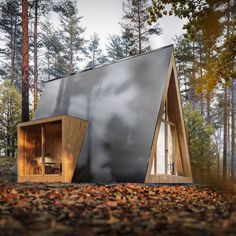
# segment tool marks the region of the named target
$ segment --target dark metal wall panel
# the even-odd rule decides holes
[[[34,118],[35,119],[62,114],[70,115],[76,117],[89,120],[90,124],[80,155],[73,180],[77,182],[144,182],[152,142],[158,113],[169,66],[170,58],[173,47],[167,47],[162,49],[128,59],[62,79],[49,82],[46,86],[41,99],[38,110]]]
[[[58,115],[70,115],[82,119],[89,120],[91,116],[91,112],[93,109],[94,103],[97,97],[99,89],[101,82],[105,75],[105,70],[98,69],[96,70],[92,70],[78,74],[59,79],[54,80],[45,84],[44,90],[39,103],[38,108],[34,117],[34,120],[48,117]]]

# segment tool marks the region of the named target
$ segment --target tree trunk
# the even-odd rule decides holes
[[[211,111],[210,107],[211,99],[211,95],[209,91],[207,93],[207,123],[210,124],[211,124]],[[208,156],[207,161],[207,175],[205,176],[210,177],[211,168],[210,167],[210,163],[211,165],[210,160],[210,156]]]
[[[203,92],[201,92],[200,99],[200,103],[201,109],[200,107],[201,111],[201,115],[204,116],[204,109],[203,96]]]
[[[6,120],[6,156],[9,157],[10,157],[10,147],[11,143],[10,128],[10,110],[11,108],[10,101],[8,101],[7,104]]]
[[[72,35],[70,35],[70,64],[69,68],[70,66],[69,70],[69,74],[73,73],[73,48]]]
[[[195,58],[192,63],[192,81],[193,79],[192,83],[193,83],[191,86],[191,97],[192,105],[194,112],[196,109],[196,104],[195,89]],[[194,59],[195,57],[195,45],[193,41],[192,46],[192,55]]]
[[[93,59],[92,66],[94,69],[95,65],[95,50],[93,50],[93,54],[92,59],[93,57],[92,61]]]
[[[227,124],[228,108],[228,98],[227,89],[225,86],[224,91],[224,133],[223,137],[224,135],[223,148],[223,180],[226,180],[227,172],[227,147],[228,143],[227,140],[228,142],[227,136],[228,132],[227,134]]]
[[[235,179],[235,171],[236,167],[235,158],[235,128],[236,110],[236,78],[232,78],[232,86],[231,95],[232,93],[231,100],[232,98],[231,107],[231,111],[232,115],[231,117],[232,121],[231,140],[231,177],[233,182]],[[236,16],[236,0],[234,0],[233,7],[234,5],[234,10],[232,13],[232,18],[235,18]],[[235,29],[233,27],[234,32],[232,33],[235,33]]]
[[[12,85],[15,79],[15,61],[16,45],[16,41],[17,25],[17,17],[16,15],[14,19],[12,19],[13,17],[11,19],[11,38],[10,43],[11,47],[10,56],[11,60],[10,77],[10,82]]]
[[[50,58],[49,47],[47,47],[47,62],[48,76],[48,80],[50,80]]]
[[[139,54],[143,53],[142,52],[142,47],[141,32],[141,25],[140,10],[140,0],[138,0],[138,35],[139,49]]]
[[[232,95],[231,100],[232,98],[231,111],[232,126],[231,135],[231,178],[233,182],[235,179],[235,118],[236,100],[236,79],[233,79],[232,82],[232,88],[231,93],[232,91]]]
[[[11,24],[10,31],[10,36],[11,34],[10,39],[10,54],[11,62],[10,77],[10,82],[12,85],[13,81],[13,65],[12,67],[13,61],[13,49],[14,51],[13,43],[14,39],[12,38],[14,37],[13,34],[14,34],[13,31],[13,18],[11,15],[11,22],[10,26]]]
[[[204,97],[202,85],[203,85],[203,75],[202,60],[202,51],[200,47],[200,79],[201,87],[200,102],[200,108],[201,114],[203,117],[204,113]]]
[[[36,111],[38,102],[38,59],[37,53],[38,54],[38,21],[38,0],[35,0],[35,8],[34,25],[34,111]]]
[[[211,111],[210,107],[211,99],[211,95],[209,91],[207,93],[207,123],[210,124],[211,124]]]
[[[29,51],[28,32],[28,4],[27,0],[22,0],[22,53],[23,57],[22,66],[22,121],[24,122],[29,120]]]
[[[15,144],[15,140],[13,136],[12,139],[12,143],[11,141],[12,149],[12,157],[17,157],[15,155],[16,151]]]
[[[228,169],[227,171],[227,175],[228,177],[226,178],[230,179],[231,173],[231,162],[230,164],[231,159],[231,155],[230,148],[231,148],[230,144],[231,144],[230,140],[231,136],[230,134],[231,124],[230,125],[231,119],[230,120],[231,114],[231,105],[230,100],[231,102],[231,95],[230,90],[227,86],[227,92],[228,96],[227,103],[227,112],[228,110],[227,117],[227,165],[226,169]]]

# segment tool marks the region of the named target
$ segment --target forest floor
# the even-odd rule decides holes
[[[199,235],[236,235],[236,195],[234,191],[230,192],[224,192],[212,187],[193,185],[161,185],[127,184],[102,185],[92,184],[48,184],[24,183],[26,184],[8,183],[5,178],[0,185],[0,236],[6,235],[10,236],[25,235],[32,235],[36,236],[47,235],[79,235],[83,236],[102,235],[187,235],[192,236]]]

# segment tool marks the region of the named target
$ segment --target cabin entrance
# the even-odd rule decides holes
[[[56,122],[46,123],[45,124],[35,125],[23,128],[25,145],[24,146],[24,157],[25,167],[24,169],[25,175],[62,175],[62,125],[60,121]]]

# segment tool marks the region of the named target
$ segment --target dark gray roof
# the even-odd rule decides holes
[[[173,46],[172,45],[147,53],[126,59],[112,64],[103,66],[60,79],[54,80],[46,84],[33,120],[59,115],[68,115],[82,119],[89,120],[89,126],[78,161],[73,181],[80,182],[144,182],[158,113],[169,66]]]

